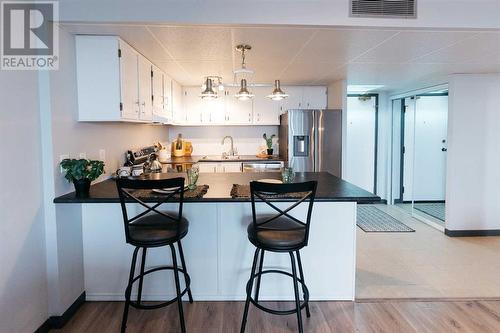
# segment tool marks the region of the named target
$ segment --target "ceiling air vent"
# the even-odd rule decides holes
[[[354,17],[372,17],[405,18],[416,18],[416,0],[350,0],[350,14]]]

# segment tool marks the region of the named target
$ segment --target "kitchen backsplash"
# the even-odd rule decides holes
[[[194,150],[192,155],[220,155],[223,151],[228,151],[230,145],[229,140],[226,140],[224,147],[221,143],[223,138],[227,135],[232,136],[234,140],[234,145],[237,150],[239,155],[256,155],[259,151],[259,147],[265,146],[265,142],[262,137],[265,132],[268,136],[274,134],[278,137],[278,126],[226,126],[204,127],[196,127],[169,127],[169,138],[170,142],[176,139],[178,134],[181,133],[183,138],[192,142]],[[276,137],[273,147],[276,154],[278,151],[278,141]]]

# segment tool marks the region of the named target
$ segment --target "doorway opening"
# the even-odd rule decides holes
[[[392,100],[392,122],[393,126],[392,135],[392,203],[417,218],[443,231],[445,226],[446,167],[448,103],[448,90],[440,90],[425,92]]]

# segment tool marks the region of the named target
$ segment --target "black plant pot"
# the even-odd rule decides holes
[[[273,156],[273,149],[271,148],[272,149],[267,149],[267,155],[271,156],[272,154]]]
[[[77,198],[84,198],[89,196],[89,193],[91,181],[88,179],[81,179],[79,180],[75,180],[73,181],[75,189],[75,194]]]

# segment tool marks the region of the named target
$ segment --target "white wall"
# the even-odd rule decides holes
[[[0,332],[34,332],[48,317],[48,299],[45,258],[45,238],[43,200],[42,192],[43,182],[41,171],[40,122],[38,103],[37,73],[33,71],[0,71],[0,98],[2,105],[0,112],[0,141],[2,145],[2,153],[0,159],[0,173],[2,177],[0,195],[0,233],[3,237],[0,246]]]
[[[382,91],[380,92],[375,92],[379,94],[378,105],[378,119],[377,142],[377,166],[376,177],[377,185],[376,194],[382,198],[388,200],[390,196],[391,177],[390,162],[391,145],[392,105],[387,92]]]
[[[224,147],[221,143],[224,136],[229,135],[233,137],[234,141],[234,147],[237,148],[239,155],[255,155],[260,152],[259,148],[265,148],[265,142],[262,137],[265,132],[268,136],[274,134],[278,137],[278,126],[224,126],[202,127],[191,127],[173,127],[169,128],[169,141],[175,140],[180,132],[183,138],[193,143],[193,155],[220,155],[224,152],[229,151],[230,145],[229,140],[226,140]],[[278,141],[276,136],[273,147],[274,154],[278,154]]]
[[[291,24],[320,25],[357,26],[420,27],[462,28],[500,28],[500,0],[418,0],[418,19],[397,19],[355,18],[349,17],[349,0],[296,0],[292,1],[274,0],[247,1],[209,0],[202,1],[192,0],[174,0],[170,1],[158,0],[141,1],[133,0],[89,0],[85,1],[65,0],[60,0],[61,20],[72,21],[156,22],[214,24],[220,23],[227,24]]]
[[[49,292],[49,315],[61,315],[76,299],[84,291],[81,213],[81,205],[55,205],[51,202],[54,197],[74,190],[73,185],[68,183],[63,177],[58,166],[60,155],[68,155],[73,158],[79,158],[80,153],[85,153],[87,158],[99,159],[99,149],[106,149],[106,174],[100,180],[107,178],[124,162],[124,154],[128,148],[150,145],[159,140],[164,141],[168,139],[168,127],[162,126],[116,123],[85,123],[77,122],[77,102],[75,50],[74,37],[61,29],[59,41],[60,45],[59,70],[48,73],[48,80],[40,82],[45,95],[49,96],[40,102],[46,106],[48,115],[42,125],[46,134],[44,150],[44,160],[46,165],[45,181],[51,185],[46,188],[45,195],[48,200],[45,206],[46,213],[48,282]]]
[[[376,97],[365,100],[355,97],[348,97],[346,114],[347,118],[346,149],[346,159],[344,160],[345,168],[342,178],[353,184],[373,193],[375,181],[375,151],[376,145],[375,141],[376,133]]]
[[[449,93],[448,144],[446,204],[446,228],[450,230],[477,230],[500,229],[500,219],[498,213],[498,206],[500,202],[500,175],[499,171],[500,159],[500,118],[499,105],[500,75],[453,75],[450,80]]]

